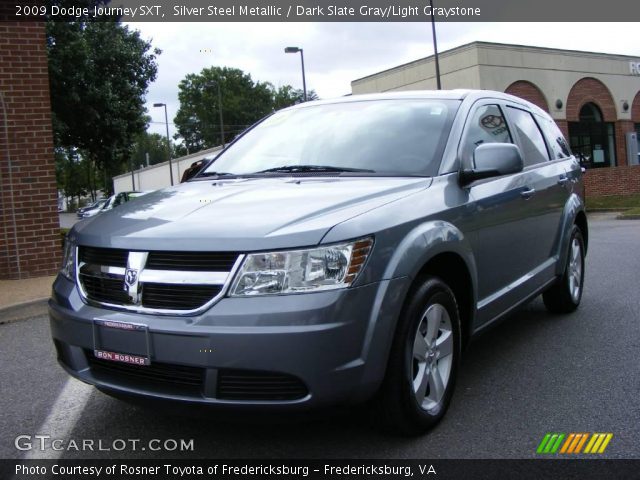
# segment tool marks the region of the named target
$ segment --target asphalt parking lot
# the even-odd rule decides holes
[[[614,435],[603,458],[640,458],[640,286],[640,221],[618,221],[609,216],[590,217],[590,237],[585,292],[579,311],[566,317],[548,314],[539,298],[475,341],[466,353],[453,402],[445,420],[427,436],[411,439],[388,436],[371,427],[368,417],[358,408],[305,418],[255,418],[229,421],[216,418],[183,417],[165,411],[131,405],[109,397],[70,378],[57,366],[45,316],[0,326],[0,383],[2,390],[0,397],[0,458],[37,458],[42,455],[66,458],[160,458],[178,455],[141,448],[151,439],[194,439],[194,452],[178,452],[184,458],[536,458],[535,450],[546,432],[610,432]],[[55,438],[101,440],[109,446],[116,439],[141,439],[139,450],[78,452],[19,452],[14,445],[16,435],[48,434]]]

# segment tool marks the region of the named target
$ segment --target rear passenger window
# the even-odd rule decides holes
[[[563,134],[557,125],[553,120],[537,116],[538,123],[546,137],[551,150],[552,159],[559,159],[571,156],[571,152],[568,144]]]
[[[473,157],[473,153],[478,146],[487,143],[513,143],[512,139],[503,114],[498,105],[486,105],[480,107],[473,113],[464,138],[462,149],[461,158],[469,162]]]
[[[512,107],[508,107],[509,111],[509,115],[512,120],[513,127],[516,132],[521,144],[523,150],[524,162],[525,167],[548,161],[549,156],[544,139],[533,117],[529,112]]]

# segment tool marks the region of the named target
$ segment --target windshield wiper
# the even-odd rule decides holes
[[[206,171],[200,173],[193,178],[213,177],[211,176],[220,177],[237,177],[237,175],[232,173],[226,172],[206,172]]]
[[[320,173],[325,172],[335,172],[339,173],[344,172],[362,172],[375,173],[375,170],[366,169],[342,167],[318,165],[287,165],[271,168],[256,172],[253,174],[272,173],[295,173],[318,172]]]

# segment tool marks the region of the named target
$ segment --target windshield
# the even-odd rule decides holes
[[[451,123],[459,105],[457,100],[408,99],[365,101],[315,105],[277,112],[263,121],[227,149],[202,174],[239,175],[260,173],[267,174],[288,174],[308,172],[348,172],[359,175],[383,174],[396,176],[413,175],[436,176]]]

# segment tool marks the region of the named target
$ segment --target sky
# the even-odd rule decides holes
[[[322,99],[351,94],[350,81],[433,54],[431,23],[364,23],[164,23],[128,23],[130,28],[140,31],[142,37],[163,52],[158,58],[158,77],[150,86],[147,96],[147,108],[152,120],[149,131],[165,135],[164,109],[152,107],[155,102],[167,103],[170,137],[175,133],[173,119],[179,107],[178,84],[188,73],[197,73],[209,66],[224,66],[238,68],[251,75],[253,81],[270,82],[277,87],[286,84],[302,89],[300,54],[284,54],[284,47],[296,46],[304,49],[307,90],[314,89]],[[637,40],[640,29],[640,23],[479,23],[464,23],[442,22],[437,24],[438,48],[440,52],[474,41],[485,41],[628,55],[640,57],[640,44]]]

